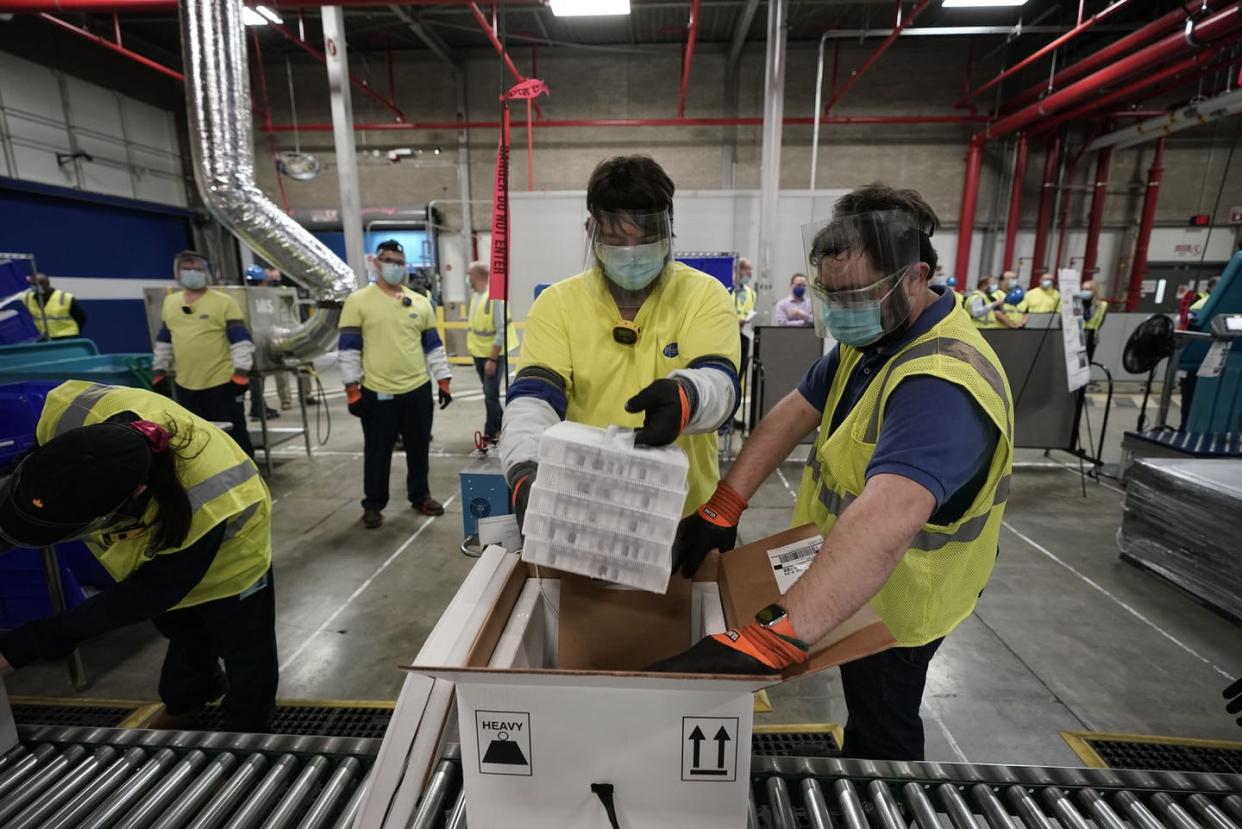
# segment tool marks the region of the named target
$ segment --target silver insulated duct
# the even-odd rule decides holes
[[[257,345],[278,360],[281,356],[308,359],[333,349],[341,303],[357,285],[356,274],[330,250],[265,196],[255,183],[247,52],[240,0],[181,0],[180,5],[188,121],[194,172],[198,189],[213,216],[246,244],[310,292],[320,302],[317,312],[306,322],[292,329],[252,333],[261,340]]]

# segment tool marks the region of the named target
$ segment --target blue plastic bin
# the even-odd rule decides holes
[[[12,629],[26,623],[53,614],[40,550],[22,549],[11,551],[0,558],[0,629]],[[56,546],[67,607],[77,606],[88,597],[86,586],[104,590],[114,583],[100,564],[79,541]]]
[[[83,380],[96,383],[151,389],[152,354],[126,354],[108,354],[52,361],[26,366],[0,366],[0,383],[14,383],[18,382]]]
[[[35,342],[16,344],[0,345],[0,367],[16,366],[21,367],[28,367],[35,364],[58,360],[84,358],[98,355],[98,349],[94,341],[87,338],[71,338],[42,342]]]
[[[6,466],[34,443],[36,426],[47,394],[59,384],[55,382],[43,381],[0,385],[0,469]]]
[[[38,339],[39,333],[31,316],[22,302],[15,300],[0,308],[0,343],[8,344],[33,342]]]

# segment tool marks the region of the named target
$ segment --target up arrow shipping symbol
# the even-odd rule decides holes
[[[700,753],[701,743],[705,738],[705,736],[699,727],[696,726],[688,739],[693,743],[693,754],[692,769],[699,769],[700,765]]]
[[[684,717],[682,725],[682,781],[730,781],[736,779],[738,761],[736,747],[739,731],[738,718],[708,717]],[[704,743],[716,742],[716,752],[704,751]]]
[[[722,725],[714,737],[714,739],[718,744],[718,752],[717,767],[723,770],[725,767],[725,757],[726,743],[731,739],[725,729]],[[697,742],[696,744],[696,756],[697,754]],[[697,755],[696,757],[696,766],[697,764]]]

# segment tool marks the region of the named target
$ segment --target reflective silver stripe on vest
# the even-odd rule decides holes
[[[258,475],[257,467],[252,460],[247,459],[235,466],[218,473],[189,488],[187,492],[192,510],[197,510],[212,500],[224,494],[235,487]]]
[[[1010,475],[1006,474],[998,482],[991,507],[987,512],[965,521],[952,533],[933,532],[925,529],[919,531],[912,540],[907,549],[926,552],[936,551],[951,543],[967,543],[975,541],[982,533],[991,515],[991,509],[1006,502],[1010,484]],[[832,515],[839,517],[846,508],[855,501],[857,496],[847,493],[842,495],[827,487],[823,487],[820,491],[819,500]]]
[[[904,363],[925,357],[941,354],[961,361],[973,368],[1003,402],[1008,425],[1010,404],[1003,379],[994,366],[974,347],[960,340],[939,337],[916,345],[897,355],[888,365],[877,400],[882,401],[886,386],[893,372]],[[883,406],[878,404],[873,409],[865,436],[866,442],[873,443],[877,441]],[[1012,428],[1007,425],[1007,435],[1012,435]]]
[[[258,510],[260,506],[260,502],[255,502],[248,507],[242,512],[227,521],[222,543],[230,540],[238,535],[242,529],[254,515]]]
[[[91,384],[74,398],[67,406],[55,428],[54,435],[59,436],[70,430],[83,426],[90,412],[103,396],[113,389],[109,386],[98,384]]]

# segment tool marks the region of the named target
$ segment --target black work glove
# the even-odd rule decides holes
[[[1226,711],[1232,715],[1242,713],[1242,678],[1239,678],[1231,684],[1224,690],[1223,695],[1229,701],[1226,705]],[[1242,726],[1242,716],[1238,716],[1236,721],[1239,726]]]
[[[152,377],[152,388],[155,392],[168,397],[172,396],[171,382],[168,377],[164,372],[155,372]]]
[[[531,490],[537,474],[537,465],[533,460],[516,465],[511,471],[509,476],[512,481],[511,487],[510,502],[512,508],[520,529],[524,528],[524,519]]]
[[[231,383],[236,399],[240,401],[244,396],[249,388],[249,378],[246,374],[235,371],[231,378]]]
[[[761,675],[777,673],[774,669],[760,662],[751,656],[724,644],[710,636],[702,639],[686,651],[659,661],[643,669],[647,672],[662,673],[724,674]]]
[[[654,381],[626,402],[625,409],[629,413],[646,412],[644,426],[636,432],[635,445],[662,446],[672,443],[680,435],[692,416],[697,396],[691,384],[676,378],[662,378]]]
[[[369,400],[358,383],[346,385],[345,390],[348,410],[351,415],[361,418],[369,409]]]
[[[450,392],[450,380],[438,380],[438,401],[440,410],[447,408],[452,402],[452,396]]]
[[[727,484],[721,481],[710,499],[679,523],[672,548],[674,570],[680,569],[682,577],[691,578],[697,570],[707,553],[714,549],[724,552],[731,550],[736,546],[737,528],[741,513],[749,504]]]

